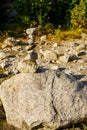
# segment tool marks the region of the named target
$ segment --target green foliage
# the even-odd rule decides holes
[[[58,27],[60,25],[64,27],[68,27],[69,28],[72,24],[72,28],[83,27],[84,27],[86,23],[87,9],[87,0],[71,0],[73,1],[69,0],[66,1],[62,0],[55,0],[57,1],[49,0],[38,0],[40,1],[36,0],[15,0],[16,2],[17,11],[18,11],[21,17],[21,20],[25,23],[32,25],[34,25],[30,23],[35,22],[36,22],[36,26],[37,24],[40,25],[44,25],[48,23],[52,23],[54,26]]]
[[[46,35],[50,34],[54,34],[55,30],[55,28],[53,24],[49,23],[48,23],[43,26],[39,25],[38,28],[38,36],[45,34],[48,34]]]
[[[75,130],[75,126],[74,123],[71,129],[71,130]]]
[[[57,27],[59,25],[65,26],[69,24],[70,16],[71,0],[63,1],[65,0],[55,0],[57,1],[49,0],[38,0],[40,1],[36,0],[14,0],[16,1],[16,5],[17,11],[18,11],[20,16],[24,15],[29,17],[30,22],[31,24],[34,20],[37,24],[41,25],[45,25],[46,23],[50,23],[55,24],[53,25]],[[68,18],[68,23],[67,21]]]
[[[81,123],[83,130],[87,130],[87,124],[85,123]]]
[[[42,25],[43,23],[44,25],[45,21],[46,23],[49,17],[48,16],[49,10],[50,12],[52,2],[49,1],[51,0],[38,0],[40,1],[36,0],[15,0],[16,2],[16,8],[19,13],[23,18],[24,15],[29,18],[27,19],[30,19],[30,22],[36,21],[38,25],[39,24]]]
[[[86,24],[86,8],[87,10],[86,5],[86,0],[80,0],[80,3],[75,5],[75,6],[71,12],[71,22],[72,28],[75,28],[73,29],[78,28],[84,28]]]
[[[47,34],[52,33],[50,34],[54,34],[55,30],[55,28],[53,24],[49,23],[45,25],[45,30]]]
[[[44,28],[40,30],[44,31],[48,29],[48,31],[49,33],[53,31],[50,29],[54,27],[51,26],[53,26],[57,29],[60,25],[61,27],[61,29],[64,30],[72,28],[72,29],[81,28],[86,28],[87,26],[87,0],[12,0],[13,3],[14,1],[15,10],[18,12],[17,23],[19,23],[25,26],[25,25],[29,27],[40,26],[44,27]],[[7,10],[5,6],[9,1],[10,0],[0,0],[0,5],[1,3],[0,10],[1,14],[0,21],[0,27],[2,30],[2,24],[8,20],[8,17],[6,11]],[[53,25],[48,27],[47,26],[48,24]],[[6,23],[6,27],[7,29],[7,25]]]

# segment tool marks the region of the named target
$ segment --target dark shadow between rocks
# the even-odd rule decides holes
[[[55,130],[87,130],[85,129],[84,129],[83,125],[87,125],[87,118],[83,119],[85,120],[81,120],[77,122],[72,122],[69,124],[65,126],[61,127]]]
[[[86,52],[82,51],[83,52],[79,52],[78,56],[82,56],[86,55]]]
[[[0,74],[0,78],[6,78],[8,76],[5,74]]]
[[[6,120],[6,117],[3,105],[1,105],[0,108],[0,122],[2,120]]]
[[[84,89],[86,86],[87,88],[87,81],[81,81],[78,83],[77,90],[75,91],[80,91]]]
[[[73,62],[71,61],[77,60],[77,61],[82,59],[78,57],[70,57],[69,60],[69,62]]]
[[[57,71],[61,71],[61,72],[65,70],[67,68],[63,67],[61,67],[57,69]]]
[[[20,41],[20,42],[17,43],[17,45],[24,46],[28,46],[29,44],[25,42]]]
[[[48,69],[49,71],[49,69],[42,66],[38,68],[36,72],[37,73],[43,73],[47,71]]]
[[[87,81],[82,81],[82,82],[86,87],[87,85]]]
[[[82,74],[78,74],[80,75],[72,75],[77,79],[75,80],[80,80],[86,76]]]
[[[32,128],[32,130],[36,130],[44,128],[44,127],[42,123]]]
[[[56,74],[58,78],[62,76],[69,80],[72,84],[73,81],[76,81],[76,79],[72,74],[68,74],[64,72],[64,70],[61,71],[59,68],[56,72]]]
[[[77,89],[76,91],[80,91],[84,89],[85,86],[86,88],[87,84],[87,81],[82,80],[84,81],[80,81],[79,80],[80,80],[86,76],[82,74],[79,75],[73,75],[76,80],[78,80],[79,81],[78,84]]]

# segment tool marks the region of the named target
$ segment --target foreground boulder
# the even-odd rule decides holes
[[[0,86],[0,97],[2,101],[6,114],[6,116],[8,124],[10,124],[23,130],[32,130],[30,129],[40,130],[44,129],[45,130],[55,130],[58,128],[66,126],[72,123],[78,123],[79,121],[83,121],[87,119],[87,86],[79,82],[77,82],[75,78],[71,75],[69,75],[59,71],[47,71],[43,73],[24,74],[24,73],[16,75],[9,79],[3,82]]]

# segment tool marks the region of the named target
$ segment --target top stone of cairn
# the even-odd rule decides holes
[[[27,30],[26,28],[26,33],[29,35],[36,35],[37,33],[37,29],[35,28],[28,28]]]

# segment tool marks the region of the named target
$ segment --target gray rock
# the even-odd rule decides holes
[[[32,44],[34,44],[34,40],[33,39],[29,39],[28,38],[27,43],[31,45]]]
[[[41,48],[40,53],[43,55],[44,59],[51,61],[49,60],[57,60],[57,55],[54,51],[50,50],[42,50]]]
[[[46,35],[42,35],[40,38],[41,41],[46,41],[47,37]]]
[[[81,35],[82,39],[87,39],[87,34],[86,33],[82,33]]]
[[[9,64],[6,60],[2,60],[1,62],[0,60],[0,65],[3,70],[6,66],[9,66]]]
[[[86,45],[84,44],[79,44],[81,45],[77,46],[76,50],[79,51],[80,51],[86,48]]]
[[[77,60],[78,59],[76,55],[72,54],[71,55],[69,54],[64,54],[64,55],[59,57],[59,60],[64,63],[66,63],[70,62],[74,60]]]
[[[37,67],[36,63],[29,60],[23,60],[19,62],[18,65],[17,70],[22,73],[32,73],[36,72],[37,68]]]
[[[28,60],[35,61],[38,59],[38,53],[34,51],[30,50],[32,51],[28,52],[29,53],[25,55],[27,56],[24,57],[24,60]]]
[[[57,70],[58,69],[58,65],[54,65],[49,69],[53,70]]]
[[[35,28],[28,28],[27,30],[26,28],[26,33],[29,35],[37,35],[37,29]]]
[[[12,50],[17,52],[18,51],[22,50],[21,46],[14,46],[13,45]]]
[[[15,74],[19,72],[16,70],[16,69],[18,65],[18,59],[16,57],[12,58],[14,57],[9,57],[8,59],[8,57],[5,59],[0,61],[0,65],[3,70],[4,68],[4,73],[8,75],[9,74]]]
[[[70,41],[70,46],[73,47],[77,47],[79,44],[77,42],[73,41],[71,43]]]
[[[37,46],[35,44],[30,44],[24,48],[26,49],[24,50],[30,51],[28,50],[32,50]]]
[[[57,42],[53,44],[53,48],[54,48],[58,47],[58,43]]]
[[[71,47],[71,48],[66,50],[66,53],[70,55],[74,55],[78,56],[78,51],[77,51]]]
[[[34,44],[36,36],[36,35],[31,34],[27,36],[29,37],[28,38],[27,43],[31,45],[32,44]]]
[[[36,35],[28,35],[28,38],[34,40],[35,42]]]
[[[0,60],[5,58],[6,57],[7,57],[6,53],[2,51],[0,51]]]
[[[44,73],[24,74],[19,74],[3,82],[0,86],[0,97],[2,101],[6,114],[6,116],[8,124],[11,124],[23,130],[29,130],[33,129],[42,130],[40,129],[49,130],[56,130],[56,129],[61,127],[66,126],[72,123],[77,123],[82,120],[82,121],[87,120],[87,86],[80,82],[77,82],[73,76],[64,73],[59,71],[47,71]]]
[[[10,37],[4,40],[4,45],[1,47],[3,48],[7,46],[12,46],[17,44],[17,42],[15,38],[14,37]]]

